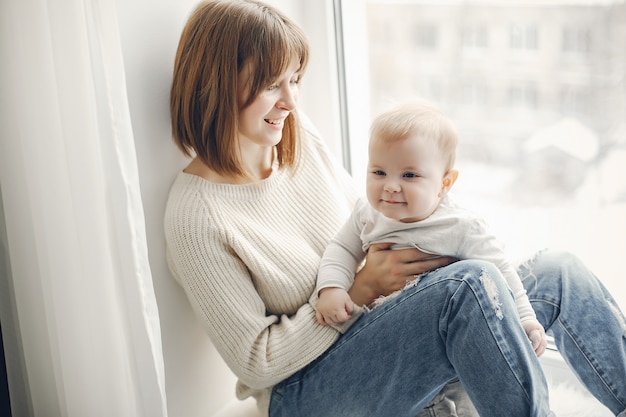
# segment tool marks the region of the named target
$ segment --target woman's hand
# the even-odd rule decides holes
[[[393,243],[381,243],[370,246],[364,267],[356,274],[354,284],[348,292],[356,305],[367,305],[381,295],[388,295],[403,288],[407,281],[413,280],[418,275],[445,266],[458,260],[450,257],[441,257],[427,254],[415,249],[389,250]]]

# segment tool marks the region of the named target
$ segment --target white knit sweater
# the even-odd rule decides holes
[[[171,188],[164,220],[168,264],[173,275],[184,289],[196,314],[219,353],[238,378],[237,398],[256,397],[260,410],[267,415],[272,386],[304,367],[325,351],[340,335],[334,328],[319,325],[309,301],[316,284],[316,276],[320,259],[327,244],[347,218],[356,196],[356,191],[347,173],[331,158],[322,142],[307,131],[302,137],[301,162],[294,170],[274,170],[270,177],[257,183],[237,185],[212,183],[194,175],[180,173]]]

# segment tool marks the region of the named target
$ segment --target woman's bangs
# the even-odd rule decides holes
[[[252,78],[248,98],[244,106],[248,106],[259,93],[277,80],[290,66],[294,58],[298,60],[300,64],[297,71],[303,73],[308,62],[308,45],[303,33],[299,33],[295,28],[281,24],[263,32],[261,37],[257,38],[249,51],[254,51],[253,55],[245,61],[254,68],[251,68]]]
[[[289,67],[295,58],[300,64],[297,70],[299,72],[304,71],[308,60],[308,46],[303,34],[298,31],[293,27],[282,25],[274,32],[273,41],[268,44],[274,46],[266,53],[270,58],[271,73],[274,80],[282,75]]]

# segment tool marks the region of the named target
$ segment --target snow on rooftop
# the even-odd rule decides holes
[[[530,153],[551,147],[556,148],[582,161],[589,161],[596,157],[599,149],[598,139],[595,133],[577,120],[572,118],[564,118],[558,122],[542,129],[537,130],[524,144],[524,149]]]

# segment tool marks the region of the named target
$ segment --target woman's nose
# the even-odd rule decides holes
[[[287,84],[281,90],[281,95],[277,105],[279,108],[291,111],[295,109],[298,100],[299,94],[299,89],[297,85]]]

